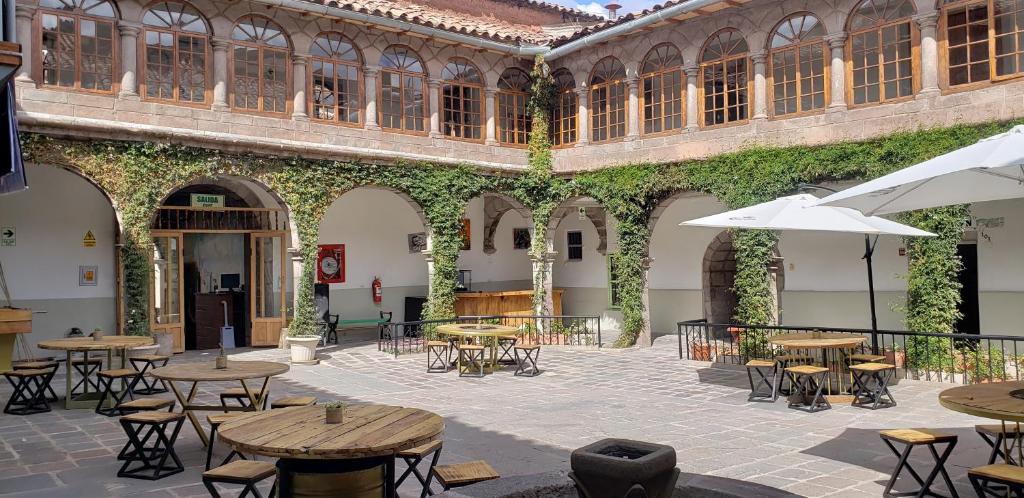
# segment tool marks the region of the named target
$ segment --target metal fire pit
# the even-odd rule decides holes
[[[676,455],[674,447],[624,439],[604,439],[573,451],[571,458],[572,472],[568,475],[574,482],[581,498],[671,498],[680,471],[676,467]]]

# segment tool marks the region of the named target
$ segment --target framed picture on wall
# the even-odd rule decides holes
[[[410,253],[421,253],[427,249],[427,241],[425,232],[408,234],[408,248]]]
[[[98,274],[98,266],[79,266],[79,286],[97,286]]]
[[[462,223],[459,234],[462,241],[461,250],[467,251],[471,249],[471,219],[462,219]]]
[[[531,246],[531,236],[528,228],[513,228],[513,239],[514,249],[519,250],[528,250]]]
[[[318,247],[317,262],[317,279],[319,283],[344,283],[346,266],[345,255],[345,244],[325,244]]]

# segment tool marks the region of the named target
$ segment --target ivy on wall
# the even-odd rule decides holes
[[[818,147],[753,148],[707,159],[667,164],[635,164],[579,174],[571,179],[553,176],[547,130],[551,90],[543,60],[536,60],[529,155],[530,167],[518,176],[490,176],[466,167],[449,167],[423,163],[386,166],[336,161],[260,157],[178,145],[110,141],[83,142],[23,133],[25,157],[35,163],[63,166],[76,170],[106,191],[121,214],[126,333],[149,333],[150,224],[163,198],[183,185],[206,178],[227,175],[254,179],[279,195],[288,206],[298,238],[297,256],[303,260],[291,333],[306,334],[314,332],[313,286],[319,226],[330,204],[346,191],[362,186],[378,186],[402,192],[422,207],[430,235],[434,270],[425,318],[447,318],[454,314],[460,224],[467,201],[485,192],[500,192],[516,199],[532,212],[535,229],[531,257],[546,257],[546,231],[556,206],[572,196],[593,196],[617,222],[619,253],[616,266],[623,320],[618,346],[650,341],[645,295],[652,215],[658,206],[683,190],[711,194],[732,209],[768,200],[794,190],[798,184],[874,177],[919,162],[1008,129],[1015,123],[997,123],[900,133],[864,142],[847,142]],[[938,232],[940,238],[911,243],[907,306],[908,326],[914,330],[946,330],[954,318],[958,291],[950,275],[949,247],[959,240],[963,208],[911,214],[907,221]],[[739,299],[736,320],[750,324],[770,323],[775,317],[768,276],[776,235],[752,230],[733,235],[738,256],[735,291]],[[545,303],[542,284],[535,281],[537,307]]]

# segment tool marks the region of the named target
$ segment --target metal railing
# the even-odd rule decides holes
[[[425,341],[439,338],[437,327],[441,325],[461,323],[482,323],[506,325],[516,328],[520,343],[525,344],[601,347],[601,331],[600,316],[554,316],[530,315],[528,316],[462,316],[448,319],[387,323],[381,327],[378,349],[396,355],[407,353],[423,352]]]
[[[1012,336],[914,332],[910,331],[878,330],[876,337],[877,354],[886,356],[885,362],[898,366],[898,374],[904,378],[957,383],[975,383],[1020,380],[1024,377],[1024,337]],[[872,353],[872,330],[821,326],[764,326],[733,324],[712,324],[702,320],[677,322],[677,334],[680,359],[741,365],[754,358],[770,358],[783,351],[768,342],[773,335],[803,332],[823,332],[865,336],[865,341],[853,349],[853,353]]]

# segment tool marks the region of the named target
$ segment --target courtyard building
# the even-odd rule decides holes
[[[883,143],[892,136],[1004,124],[1024,117],[1024,3],[989,0],[683,0],[611,19],[535,1],[269,1],[17,0],[15,21],[24,61],[16,77],[18,119],[26,146],[29,191],[0,197],[0,225],[16,233],[0,252],[15,305],[38,310],[32,340],[63,337],[73,329],[122,333],[171,331],[176,351],[217,348],[223,325],[232,325],[237,346],[276,346],[293,319],[320,306],[348,320],[373,320],[389,312],[396,323],[428,316],[529,314],[597,317],[607,344],[625,330],[645,345],[687,320],[731,323],[737,317],[736,273],[742,257],[730,232],[678,227],[678,222],[727,210],[737,202],[699,185],[679,183],[635,209],[647,218],[642,230],[615,217],[630,208],[611,204],[579,177],[633,165],[695,164],[747,150],[813,150],[850,143]],[[766,270],[772,322],[788,325],[869,327],[860,236],[786,233],[773,246]],[[963,260],[959,332],[1018,335],[1024,294],[1024,201],[1001,201],[974,205],[958,251]],[[538,205],[509,182],[531,175],[532,98],[537,76],[550,81],[549,134],[551,158],[544,185],[576,185]],[[908,265],[907,243],[896,238],[880,240],[875,258],[881,328],[904,329]],[[834,188],[865,180],[869,171],[839,174],[822,163],[816,177]],[[625,285],[617,255],[636,250],[635,240],[644,241],[642,265],[625,270],[642,285]],[[462,209],[441,209],[438,193],[460,200]],[[899,149],[877,154],[902,165]],[[732,183],[754,182],[741,170]]]

